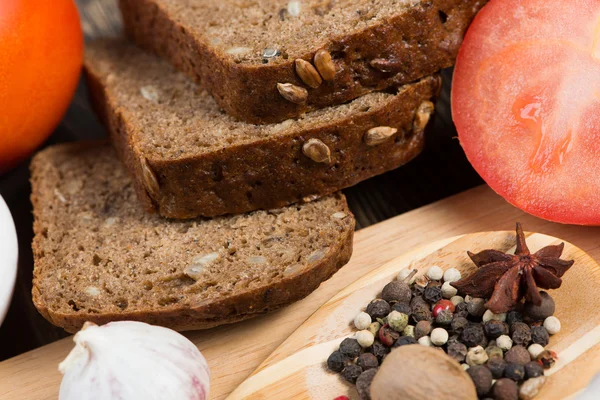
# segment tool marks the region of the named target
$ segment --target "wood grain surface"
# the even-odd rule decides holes
[[[337,293],[364,275],[385,263],[419,246],[438,240],[462,234],[475,232],[513,229],[515,221],[521,221],[526,230],[539,232],[560,238],[576,245],[596,259],[600,259],[600,228],[562,225],[544,221],[523,213],[508,204],[484,185],[458,195],[412,211],[359,231],[355,237],[355,249],[352,261],[305,299],[276,313],[238,324],[222,327],[207,331],[193,332],[186,334],[203,352],[209,363],[212,378],[211,399],[223,399],[256,369],[259,365],[315,311]],[[8,400],[25,399],[55,400],[61,378],[56,367],[72,347],[72,343],[68,338],[0,363],[0,398]]]
[[[254,399],[331,399],[344,394],[352,400],[359,398],[357,391],[337,374],[327,370],[326,363],[328,356],[339,347],[339,343],[346,337],[351,337],[356,331],[352,322],[356,314],[381,293],[382,288],[394,279],[401,269],[418,269],[420,274],[424,274],[431,265],[437,265],[444,269],[455,267],[466,277],[477,269],[466,253],[466,249],[476,252],[490,248],[512,253],[515,249],[515,233],[511,231],[492,232],[474,233],[431,243],[396,258],[364,276],[338,293],[318,310],[272,353],[251,376],[240,385],[227,399],[231,400]],[[545,372],[551,378],[537,398],[541,400],[558,400],[570,397],[581,391],[600,369],[600,354],[594,356],[593,352],[600,352],[600,315],[590,311],[600,307],[600,299],[596,294],[600,281],[600,266],[582,250],[567,242],[561,259],[576,260],[574,265],[563,278],[563,284],[559,290],[549,291],[556,303],[555,315],[562,323],[562,330],[551,338],[547,348],[557,352],[558,360],[554,367]],[[532,253],[545,246],[560,244],[562,240],[547,235],[526,233],[527,242]]]
[[[344,191],[357,220],[357,229],[363,228],[476,186],[483,183],[467,161],[456,137],[456,132],[451,120],[449,96],[451,70],[443,71],[444,87],[436,106],[436,114],[427,129],[425,151],[408,165],[368,180]],[[40,316],[31,301],[31,285],[33,262],[30,244],[33,237],[28,166],[25,162],[19,167],[0,177],[0,193],[6,200],[17,226],[20,250],[19,269],[14,297],[6,320],[0,328],[0,343],[10,342],[11,346],[0,346],[0,361],[67,336],[64,331],[53,326]],[[98,122],[88,102],[85,84],[82,80],[74,99],[62,123],[45,145],[49,145],[61,142],[100,138],[106,136],[105,130]],[[102,36],[117,35],[121,32],[121,22],[116,0],[77,0],[86,40]]]

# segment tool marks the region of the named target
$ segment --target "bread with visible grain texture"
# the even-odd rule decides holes
[[[342,194],[337,194],[309,203],[230,217],[181,221],[168,220],[146,213],[137,202],[130,177],[121,166],[113,149],[105,143],[79,143],[54,146],[36,154],[31,165],[32,200],[35,216],[33,302],[42,315],[52,323],[74,333],[88,320],[100,324],[115,320],[137,320],[181,330],[202,329],[246,319],[278,309],[308,295],[349,260],[352,250],[352,240],[355,221]]]

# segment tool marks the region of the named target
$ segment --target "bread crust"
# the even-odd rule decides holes
[[[32,244],[34,257],[34,269],[32,295],[33,303],[41,314],[50,322],[72,333],[78,331],[87,320],[100,324],[118,320],[135,320],[168,327],[179,331],[211,328],[220,325],[241,321],[279,309],[303,298],[308,295],[349,261],[352,253],[354,227],[355,221],[342,193],[337,194],[341,207],[339,211],[346,214],[344,229],[339,229],[339,236],[334,243],[328,243],[328,250],[322,259],[305,266],[296,273],[283,277],[269,284],[245,290],[214,300],[208,300],[198,304],[188,305],[175,305],[153,310],[92,313],[82,310],[70,313],[58,312],[45,302],[41,292],[42,270],[53,269],[52,258],[44,254],[44,226],[52,222],[47,220],[45,210],[48,206],[48,196],[54,196],[54,193],[43,193],[41,181],[48,178],[44,171],[44,166],[49,162],[46,151],[35,156],[31,164],[32,201],[34,218],[34,239]],[[58,146],[71,146],[74,150],[106,145],[105,141],[96,143],[85,142]]]
[[[182,219],[244,213],[255,210],[277,208],[304,200],[333,193],[371,177],[401,166],[416,157],[424,147],[424,133],[422,129],[412,130],[417,110],[422,103],[436,96],[442,84],[439,76],[426,77],[416,83],[401,87],[398,94],[383,106],[348,115],[335,124],[324,124],[274,138],[259,140],[243,145],[232,145],[224,149],[200,155],[167,160],[154,158],[143,153],[133,134],[137,129],[128,121],[127,111],[120,108],[102,83],[102,78],[89,64],[85,69],[92,104],[109,131],[121,159],[133,176],[137,194],[147,210],[169,218]],[[317,139],[327,145],[331,154],[331,162],[315,162],[303,153],[303,146],[309,139]],[[383,143],[374,146],[366,144],[364,138],[368,130],[380,126],[398,127],[398,132]],[[145,182],[142,163],[146,163],[158,180],[158,191],[151,191]]]
[[[247,63],[235,63],[227,54],[211,45],[208,40],[190,26],[184,26],[175,15],[170,15],[161,5],[160,0],[119,0],[127,35],[141,47],[156,53],[205,87],[227,113],[245,122],[260,124],[280,122],[312,110],[347,102],[370,92],[408,83],[453,65],[465,32],[472,19],[487,0],[424,0],[409,9],[368,28],[342,33],[336,37],[326,38],[325,44],[306,54],[295,56],[284,62],[263,64]],[[304,84],[295,71],[295,57],[311,62],[321,48],[335,55],[334,60],[338,73],[333,81],[326,82],[315,89]],[[290,83],[308,89],[308,100],[303,104],[295,104],[284,99],[277,90],[277,83]],[[374,67],[373,60],[388,62],[394,67]]]

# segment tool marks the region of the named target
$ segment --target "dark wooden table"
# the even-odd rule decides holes
[[[461,149],[451,120],[449,98],[451,71],[444,71],[444,89],[436,106],[437,114],[428,128],[426,150],[409,164],[396,170],[371,179],[344,191],[357,218],[359,229],[476,186],[482,182],[470,166]],[[0,192],[10,208],[17,227],[19,242],[19,271],[13,300],[6,319],[0,330],[0,361],[59,339],[67,335],[64,331],[53,326],[39,315],[31,301],[31,284],[33,263],[30,245],[32,238],[32,227],[28,162],[0,177]],[[62,123],[44,146],[62,142],[105,137],[105,131],[95,118],[87,99],[85,84],[83,80]],[[120,30],[120,18],[114,0],[77,0],[82,18],[82,24],[87,41],[95,37],[118,34]]]

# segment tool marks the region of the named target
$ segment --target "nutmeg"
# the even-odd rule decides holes
[[[474,384],[469,376],[458,363],[443,352],[430,347],[415,345],[406,345],[394,349],[384,360],[371,385],[371,400],[421,400],[427,398],[433,398],[437,400],[476,400],[477,396]]]

